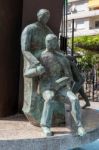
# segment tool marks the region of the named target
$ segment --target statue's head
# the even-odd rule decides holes
[[[48,34],[46,37],[45,41],[46,47],[48,50],[54,50],[58,48],[58,40],[56,35],[52,34]]]
[[[37,14],[37,17],[38,21],[42,23],[42,24],[46,24],[48,21],[50,17],[50,13],[49,10],[45,9],[40,9]]]

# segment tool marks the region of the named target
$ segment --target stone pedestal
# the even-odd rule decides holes
[[[13,150],[13,149],[17,150],[21,149],[22,150],[46,150],[66,150],[72,148],[78,147],[82,145],[82,144],[86,144],[91,142],[99,138],[99,103],[92,102],[91,105],[91,107],[86,109],[82,111],[82,120],[84,124],[85,130],[86,128],[87,134],[83,137],[79,137],[76,133],[76,131],[70,129],[64,126],[65,127],[53,127],[52,130],[55,133],[54,136],[50,137],[44,137],[40,127],[33,126],[33,125],[28,122],[26,118],[22,115],[18,115],[7,118],[3,120],[0,120],[0,149],[5,150]]]

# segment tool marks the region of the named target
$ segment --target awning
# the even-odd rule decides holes
[[[99,7],[99,0],[89,0],[88,4],[89,8],[95,8]]]

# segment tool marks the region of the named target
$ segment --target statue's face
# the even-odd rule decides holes
[[[49,34],[46,38],[45,42],[46,44],[46,48],[49,50],[53,50],[57,49],[58,45],[57,37],[55,35],[51,34]]]
[[[42,23],[42,24],[46,24],[48,21],[50,17],[50,12],[49,11],[45,9],[41,9],[37,14],[38,21]]]

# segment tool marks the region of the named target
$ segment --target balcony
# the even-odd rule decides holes
[[[99,6],[99,0],[89,0],[88,6],[90,7],[88,8],[98,8]]]
[[[75,37],[80,36],[84,36],[91,35],[95,35],[99,34],[99,29],[94,29],[88,30],[84,29],[86,30],[79,30],[74,32],[74,35]],[[68,37],[72,37],[72,32],[70,32],[72,31],[68,32]]]
[[[99,10],[94,10],[90,11],[86,11],[80,12],[73,14],[68,15],[68,20],[77,19],[90,17],[99,16]]]
[[[71,2],[79,1],[81,0],[68,0],[69,4]]]

